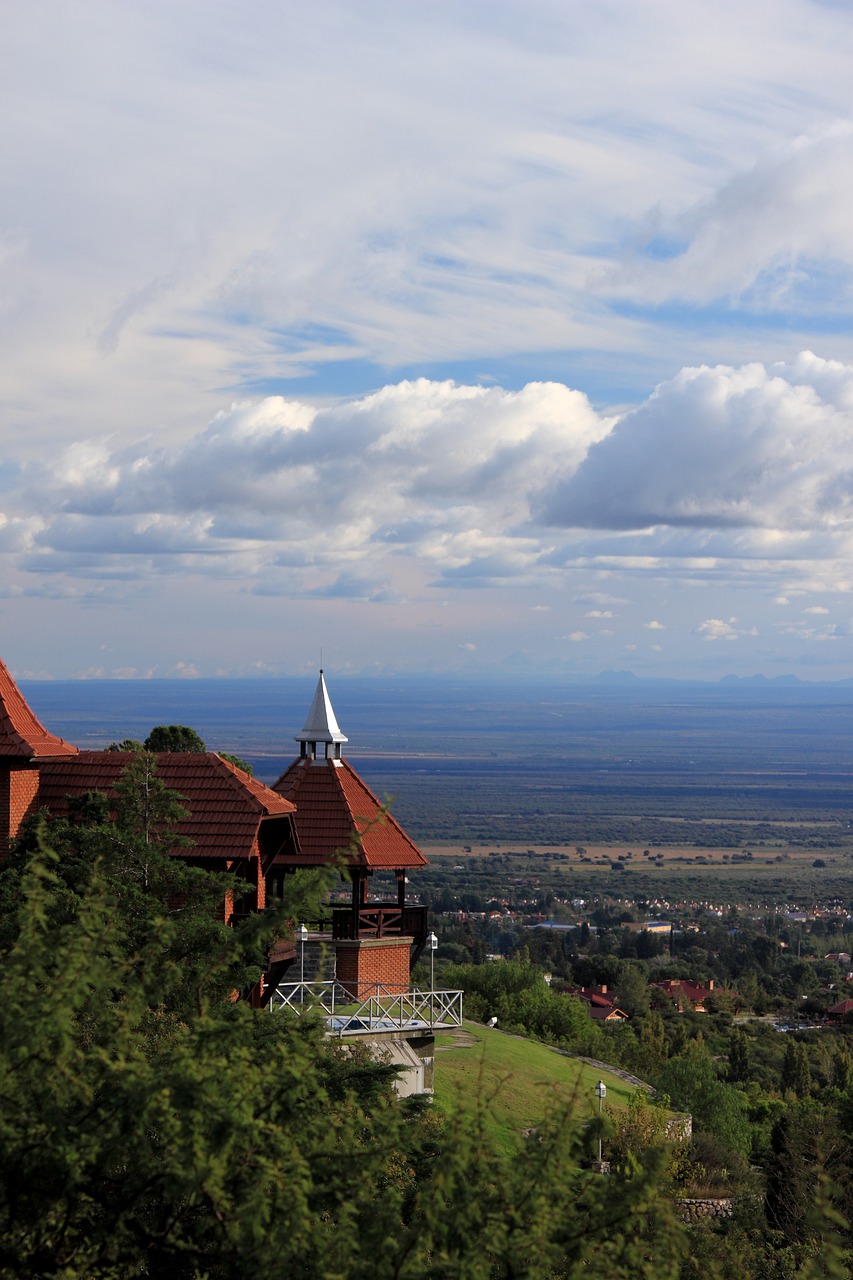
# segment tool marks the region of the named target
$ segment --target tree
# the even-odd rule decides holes
[[[160,725],[152,729],[144,743],[145,749],[151,752],[179,752],[202,753],[206,751],[205,743],[194,729],[181,725]]]
[[[751,1144],[751,1134],[743,1101],[737,1090],[719,1079],[712,1056],[702,1041],[694,1040],[687,1047],[683,1054],[669,1058],[655,1082],[658,1088],[669,1096],[674,1107],[692,1113],[695,1129],[711,1131],[734,1151],[742,1155],[748,1154]]]
[[[587,1175],[582,1166],[588,1139],[557,1111],[519,1152],[505,1159],[489,1148],[485,1101],[462,1109],[447,1128],[426,1109],[395,1103],[387,1088],[388,1071],[357,1054],[340,1056],[317,1021],[263,1013],[217,995],[216,974],[240,966],[241,934],[224,930],[219,951],[193,962],[201,996],[195,1005],[185,999],[185,976],[162,953],[181,954],[184,918],[159,912],[157,929],[140,934],[128,921],[119,877],[99,858],[77,892],[66,883],[61,860],[41,839],[18,873],[18,899],[2,899],[10,939],[0,956],[0,1279],[126,1280],[153,1275],[185,1280],[278,1280],[284,1275],[314,1280],[437,1280],[441,1277],[614,1280],[653,1276],[676,1280],[686,1236],[658,1185],[663,1153],[648,1151],[626,1182]]]
[[[644,1014],[650,1009],[650,993],[644,969],[623,963],[615,987],[616,1004],[630,1016],[636,1016]]]
[[[728,1078],[730,1082],[746,1082],[749,1078],[749,1042],[744,1032],[740,1029],[735,1029],[732,1033],[729,1043],[728,1072]]]
[[[783,1093],[791,1091],[800,1099],[807,1098],[811,1091],[811,1075],[807,1052],[805,1044],[789,1039],[786,1046],[786,1050],[783,1062],[781,1078],[781,1089]]]
[[[853,1073],[853,1059],[845,1043],[837,1047],[832,1059],[831,1082],[834,1087],[842,1091],[847,1089]]]
[[[228,761],[245,772],[250,776],[253,776],[253,766],[235,754],[220,751],[218,753],[222,759]]]

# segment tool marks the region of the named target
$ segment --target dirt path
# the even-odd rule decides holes
[[[480,1043],[479,1040],[464,1028],[459,1028],[447,1033],[452,1037],[452,1043],[439,1044],[435,1046],[435,1052],[472,1047]]]

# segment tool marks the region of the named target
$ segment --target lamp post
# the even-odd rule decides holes
[[[595,1092],[598,1099],[598,1109],[599,1121],[601,1121],[603,1099],[606,1097],[607,1090],[606,1086],[600,1078],[595,1087]],[[598,1148],[598,1159],[599,1167],[602,1163],[602,1142],[601,1129],[599,1125]]]
[[[297,935],[300,945],[301,964],[300,979],[300,983],[303,988],[302,995],[304,1001],[304,975],[305,953],[305,946],[308,936],[308,930],[306,925],[302,922],[297,931]]]
[[[438,939],[434,932],[430,932],[426,939],[430,952],[430,991],[433,992],[434,988],[434,955],[438,945]]]

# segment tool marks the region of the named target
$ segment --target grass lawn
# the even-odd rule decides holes
[[[607,1086],[606,1105],[625,1106],[633,1089],[618,1077],[570,1058],[545,1045],[466,1021],[462,1038],[448,1032],[436,1036],[435,1077],[435,1102],[449,1115],[462,1106],[474,1106],[478,1097],[486,1099],[486,1127],[491,1140],[504,1151],[514,1151],[525,1130],[538,1126],[552,1107],[569,1105],[579,1121],[593,1117],[598,1106],[593,1086],[602,1078]]]

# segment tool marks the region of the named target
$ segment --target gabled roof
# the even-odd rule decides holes
[[[650,985],[659,988],[675,999],[684,999],[692,1003],[702,1003],[713,995],[713,989],[704,987],[688,979],[667,979]]]
[[[344,864],[357,867],[403,869],[424,866],[427,860],[417,847],[345,760],[321,760],[304,758],[294,762],[273,786],[273,790],[296,804],[295,822],[301,851],[300,866],[329,864],[331,855],[343,853]],[[357,849],[351,848],[355,837],[358,843]]]
[[[827,1009],[827,1015],[832,1016],[843,1017],[852,1012],[853,1012],[853,999],[847,998]]]
[[[31,760],[52,756],[68,756],[77,754],[77,748],[50,733],[44,728],[31,710],[4,663],[0,660],[0,756]]]
[[[289,856],[293,854],[292,829],[293,804],[215,753],[157,753],[157,776],[166,786],[182,795],[190,815],[178,825],[178,833],[192,841],[191,847],[176,852],[188,857],[225,859],[244,858],[252,855],[263,823],[267,853],[282,848]],[[132,753],[103,751],[80,752],[71,759],[46,760],[40,764],[39,804],[55,816],[65,816],[68,797],[96,789],[111,795],[120,776],[133,759]],[[278,832],[267,830],[272,825],[279,827]]]

